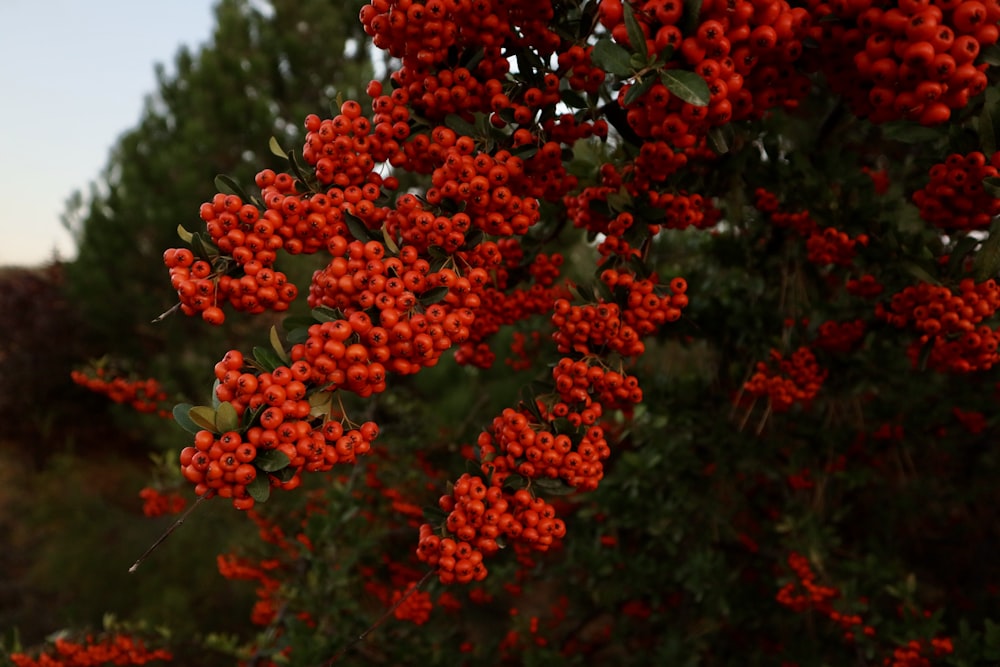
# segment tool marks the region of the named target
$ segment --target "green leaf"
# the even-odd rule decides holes
[[[648,60],[648,53],[645,36],[639,23],[635,15],[634,10],[630,2],[626,1],[622,3],[624,11],[624,20],[629,41],[634,51],[640,55],[644,61]]]
[[[997,275],[1000,270],[1000,222],[995,222],[990,229],[988,238],[983,243],[975,257],[973,267],[976,280],[980,282],[987,280]]]
[[[197,434],[202,428],[188,415],[193,407],[190,403],[182,403],[176,405],[173,409],[173,417],[175,422],[186,431],[193,434]]]
[[[594,64],[608,72],[623,77],[630,77],[634,71],[630,64],[630,53],[621,46],[614,43],[609,39],[602,39],[597,41],[592,52],[592,60]]]
[[[240,197],[245,202],[249,202],[249,197],[240,185],[231,177],[224,174],[216,175],[215,181],[215,185],[219,192],[236,195]]]
[[[211,242],[205,234],[201,233],[194,233],[191,241],[192,250],[198,257],[211,263],[215,261],[221,254],[217,247]]]
[[[274,155],[284,159],[288,159],[288,153],[280,145],[276,137],[272,136],[269,141],[269,149]]]
[[[383,224],[382,230],[383,242],[389,252],[393,255],[398,255],[400,248],[396,242],[389,233],[387,227]]]
[[[684,9],[681,27],[682,31],[685,35],[694,34],[699,26],[699,21],[702,4],[702,0],[684,0]]]
[[[507,476],[502,486],[516,491],[522,489],[527,488],[529,484],[529,480],[517,473],[512,473]]]
[[[381,233],[376,236],[376,232],[368,228],[359,217],[347,211],[343,213],[346,225],[352,236],[357,240],[364,242],[372,240],[381,240]]]
[[[310,335],[307,327],[299,327],[293,329],[286,334],[286,339],[289,344],[294,345],[304,343],[308,340]]]
[[[458,135],[463,136],[476,137],[479,133],[475,126],[456,114],[448,114],[444,120],[445,126],[455,131]]]
[[[969,254],[978,246],[980,239],[974,236],[964,236],[957,242],[955,246],[949,254],[948,269],[949,274],[954,275],[960,274],[962,265]]]
[[[278,334],[276,326],[272,325],[269,334],[269,340],[273,350],[282,361],[287,364],[289,361],[289,357],[282,344]]]
[[[252,354],[258,365],[266,372],[272,372],[276,368],[283,365],[281,358],[272,350],[258,346],[253,348]]]
[[[720,127],[714,127],[707,133],[707,140],[710,147],[716,154],[726,154],[729,150],[729,144],[731,139],[732,131],[730,123]]]
[[[882,128],[883,137],[889,140],[905,143],[922,143],[934,141],[942,136],[942,132],[937,129],[923,126],[916,122],[910,121],[897,121],[889,123],[885,123]]]
[[[229,431],[233,431],[239,429],[239,416],[231,402],[221,402],[215,414],[215,426],[218,432],[223,433]]]
[[[561,480],[548,478],[538,478],[531,483],[546,495],[567,495],[576,491],[575,487],[570,486]]]
[[[652,86],[656,79],[652,76],[647,76],[641,79],[638,79],[630,86],[625,95],[624,100],[624,104],[631,104],[648,91]]]
[[[344,313],[338,309],[331,308],[324,306],[315,307],[311,312],[312,316],[317,322],[322,323],[345,319]]]
[[[199,430],[207,430],[217,434],[216,425],[215,410],[207,406],[194,406],[189,409],[188,414],[189,419],[199,427]]]
[[[992,196],[996,198],[1000,198],[1000,177],[988,177],[983,179],[982,184],[985,191]]]
[[[704,79],[696,73],[684,70],[661,70],[659,73],[661,81],[670,92],[685,101],[696,106],[707,106],[710,100],[710,94],[708,86]]]
[[[992,44],[980,50],[979,59],[980,61],[993,66],[1000,66],[1000,45]]]
[[[275,449],[258,451],[253,463],[261,470],[268,473],[277,471],[282,469],[288,467],[291,461],[287,455],[280,451]]]
[[[996,152],[997,146],[995,128],[993,117],[990,109],[990,105],[985,104],[979,119],[978,127],[981,150],[988,156]]]
[[[424,305],[429,305],[440,302],[447,294],[450,288],[441,286],[426,291],[419,297],[419,302]]]
[[[182,225],[178,225],[177,230],[178,235],[183,242],[190,244],[192,241],[194,234],[185,229]]]
[[[247,492],[256,502],[263,503],[269,499],[270,493],[270,482],[266,474],[259,474],[246,487]]]
[[[561,101],[569,107],[579,109],[584,109],[590,106],[586,99],[581,94],[574,90],[570,89],[561,91]]]
[[[940,285],[940,281],[931,273],[929,269],[914,260],[904,260],[902,263],[902,268],[911,275],[921,282],[936,285]]]

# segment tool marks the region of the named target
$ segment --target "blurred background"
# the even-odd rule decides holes
[[[209,400],[212,366],[229,347],[239,346],[244,327],[237,316],[225,332],[211,332],[199,322],[179,317],[150,323],[176,302],[160,257],[166,248],[180,245],[176,226],[197,227],[199,205],[215,193],[214,176],[227,173],[245,184],[273,158],[267,148],[271,135],[291,146],[301,139],[301,121],[309,112],[325,113],[338,92],[356,96],[373,71],[367,55],[358,49],[360,1],[322,0],[211,0],[79,2],[11,0],[0,3],[0,128],[3,210],[0,221],[0,525],[7,547],[0,550],[0,638],[10,646],[15,630],[27,646],[64,627],[100,627],[104,613],[170,622],[177,631],[192,630],[208,618],[219,632],[244,626],[253,595],[244,587],[230,591],[215,569],[215,555],[231,541],[251,539],[255,529],[225,506],[202,508],[197,519],[171,538],[142,576],[127,575],[128,566],[173,520],[144,518],[138,493],[157,466],[169,470],[186,436],[170,422],[121,407],[71,382],[70,372],[93,357],[124,374],[160,379],[171,402]],[[223,595],[204,596],[204,591],[222,589]]]

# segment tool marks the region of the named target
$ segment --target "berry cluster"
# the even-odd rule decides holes
[[[846,354],[854,350],[863,337],[866,331],[866,323],[861,319],[839,322],[832,320],[821,323],[813,344],[816,348],[835,353]]]
[[[564,298],[557,299],[553,305],[552,323],[557,327],[553,337],[560,353],[574,352],[584,355],[614,351],[624,357],[640,356],[646,348],[641,338],[654,332],[664,323],[676,321],[687,304],[686,281],[679,277],[672,280],[669,286],[670,294],[657,294],[657,284],[653,278],[637,280],[631,273],[614,269],[607,269],[601,272],[601,281],[614,294],[621,294],[622,307],[616,302],[600,301],[579,306]]]
[[[165,493],[155,488],[149,487],[145,487],[139,492],[139,496],[143,501],[143,514],[147,517],[153,518],[162,516],[168,514],[177,514],[184,510],[187,504],[185,499],[179,493]]]
[[[883,302],[876,305],[876,315],[899,328],[912,327],[921,335],[908,347],[908,353],[915,366],[926,356],[926,367],[936,370],[962,373],[989,369],[999,361],[1000,332],[982,323],[984,319],[991,317],[1000,306],[1000,287],[993,279],[977,284],[969,278],[960,281],[957,294],[947,287],[923,283],[907,287],[892,297],[887,307]]]
[[[553,506],[524,489],[513,491],[503,486],[497,475],[488,483],[478,476],[464,474],[455,482],[451,494],[442,496],[438,505],[448,514],[444,523],[445,537],[438,536],[430,524],[421,525],[417,555],[419,559],[436,568],[441,583],[481,581],[488,573],[482,558],[495,554],[501,545],[498,540],[537,551],[547,551],[554,542],[565,535],[565,523],[557,517]]]
[[[434,605],[428,592],[416,590],[416,583],[412,583],[404,590],[394,590],[390,602],[394,605],[393,614],[396,619],[409,621],[419,626],[427,622]]]
[[[796,576],[796,580],[785,584],[776,595],[777,602],[799,613],[814,611],[825,616],[841,628],[844,640],[851,643],[856,639],[855,630],[859,628],[865,636],[875,636],[874,628],[864,624],[862,617],[857,614],[846,614],[836,611],[830,602],[841,595],[836,588],[816,584],[816,577],[807,558],[793,551],[788,558],[788,565]]]
[[[378,426],[370,421],[358,426],[330,418],[331,391],[316,389],[329,383],[315,381],[314,366],[302,359],[262,372],[246,363],[240,351],[230,350],[216,366],[216,397],[233,412],[230,422],[223,427],[217,415],[213,429],[204,428],[195,435],[193,446],[185,447],[180,454],[181,471],[199,496],[210,494],[232,499],[236,509],[250,509],[256,502],[248,487],[259,478],[267,480],[268,485],[290,490],[301,484],[301,472],[329,471],[336,463],[354,463],[357,457],[368,453],[378,433]],[[344,389],[350,389],[352,379],[345,375]],[[371,372],[365,368],[366,381]]]
[[[101,366],[87,371],[75,370],[70,373],[73,382],[90,390],[105,396],[114,402],[127,405],[140,413],[157,413],[160,417],[169,418],[171,413],[164,406],[168,396],[158,381],[152,378],[144,379],[132,379],[118,375]]]
[[[35,658],[23,653],[10,653],[9,658],[15,667],[99,667],[105,665],[143,665],[156,661],[173,661],[173,655],[164,649],[149,649],[142,640],[123,634],[117,634],[101,638],[88,637],[84,642],[79,643],[63,638],[57,638],[51,646]]]
[[[927,367],[935,370],[963,373],[989,369],[1000,360],[997,348],[1000,343],[1000,332],[982,323],[984,319],[991,317],[1000,306],[1000,287],[992,280],[977,284],[969,277],[959,283],[957,295],[946,287],[923,283],[908,287],[893,296],[888,309],[881,303],[876,305],[876,314],[894,326],[901,328],[911,326],[921,335],[906,350],[915,367],[924,357]]]
[[[877,123],[901,119],[915,120],[925,125],[936,125],[948,121],[953,111],[965,107],[969,100],[987,87],[986,62],[978,66],[975,62],[982,48],[997,42],[999,35],[1000,5],[994,2],[962,2],[905,0],[897,3],[883,3],[864,0],[853,2],[810,0],[807,4],[814,20],[808,34],[819,45],[809,63],[825,74],[831,88],[844,96],[855,114]]]
[[[919,208],[921,218],[930,224],[947,231],[966,231],[986,229],[1000,212],[1000,199],[989,194],[983,187],[983,179],[997,176],[1000,165],[1000,150],[988,159],[983,153],[976,151],[965,155],[953,154],[931,168],[927,185],[913,193],[912,200]]]
[[[796,403],[807,406],[818,392],[827,376],[827,370],[820,367],[810,347],[800,347],[786,360],[778,350],[770,350],[770,363],[762,361],[757,363],[756,371],[744,385],[744,391],[755,398],[767,398],[771,408],[775,413],[786,412]]]
[[[889,667],[928,667],[932,664],[929,658],[936,658],[953,653],[954,649],[952,639],[945,637],[941,637],[928,640],[910,640],[905,645],[897,647],[890,657],[885,658],[883,664]]]
[[[691,147],[712,128],[736,121],[759,117],[769,109],[779,106],[793,107],[809,91],[809,80],[793,67],[803,52],[802,42],[810,25],[810,14],[801,7],[792,8],[782,0],[766,0],[762,2],[711,0],[702,1],[694,34],[683,32],[680,26],[686,5],[682,0],[630,1],[646,38],[646,51],[650,54],[668,54],[668,68],[690,68],[707,82],[710,95],[708,106],[697,106],[676,96],[661,82],[657,82],[630,104],[623,102],[632,83],[622,87],[617,100],[626,108],[629,126],[641,137],[665,141],[678,148]],[[621,0],[601,2],[599,13],[601,22],[619,43],[629,43]]]
[[[866,246],[869,239],[864,233],[852,239],[848,234],[833,227],[821,228],[808,211],[791,212],[781,211],[778,197],[762,188],[755,190],[755,205],[758,210],[765,214],[770,222],[776,226],[790,229],[805,239],[807,258],[810,262],[820,266],[831,265],[845,267],[852,265],[859,245]]]

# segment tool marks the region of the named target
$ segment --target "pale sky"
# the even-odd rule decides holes
[[[155,90],[154,63],[163,63],[171,73],[174,55],[182,44],[194,49],[212,38],[215,0],[0,0],[0,223],[0,265],[32,266],[59,258],[72,259],[75,249],[60,221],[66,199],[75,189],[86,191],[99,174],[117,137],[138,123],[145,96]]]

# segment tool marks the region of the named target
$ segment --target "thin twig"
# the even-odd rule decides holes
[[[423,577],[405,592],[398,601],[397,601],[384,612],[382,616],[357,637],[328,659],[323,665],[323,667],[328,667],[342,657],[352,648],[359,643],[365,640],[368,635],[376,629],[412,594],[422,587],[422,586],[436,570],[431,569],[426,572]]]
[[[205,500],[212,496],[207,494],[198,497],[195,503],[189,508],[175,521],[173,525],[169,528],[140,556],[128,570],[129,573],[134,573],[148,556],[177,529],[181,526],[191,513]]]
[[[181,308],[181,302],[175,303],[175,305],[152,320],[151,323],[157,323],[163,320],[174,313]]]

